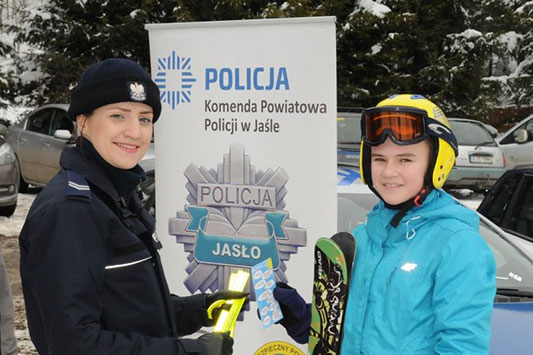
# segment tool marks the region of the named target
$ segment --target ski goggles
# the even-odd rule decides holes
[[[388,107],[377,107],[363,111],[361,122],[361,131],[364,137],[365,142],[373,146],[382,144],[388,136],[397,144],[402,145],[414,144],[423,140],[427,137],[426,130],[426,124],[428,117],[425,111],[404,107]]]

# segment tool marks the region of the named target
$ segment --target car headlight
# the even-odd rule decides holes
[[[14,162],[16,158],[14,152],[9,144],[5,143],[0,146],[0,165],[10,164]]]

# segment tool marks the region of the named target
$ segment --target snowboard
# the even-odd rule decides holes
[[[348,297],[351,270],[355,256],[356,243],[354,237],[349,232],[340,232],[329,238],[320,238],[316,243],[314,252],[315,256],[313,293],[312,304],[312,313],[310,333],[308,344],[308,355],[331,355],[340,354],[343,324]]]

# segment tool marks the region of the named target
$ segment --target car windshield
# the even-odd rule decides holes
[[[497,146],[493,138],[490,134],[488,130],[481,125],[473,122],[463,121],[458,121],[450,120],[449,122],[456,137],[459,145],[471,145],[475,146],[479,145],[490,146]]]
[[[360,122],[360,117],[361,117],[359,113],[338,113],[337,120],[337,144],[352,144],[359,145],[361,137]]]
[[[519,249],[502,237],[492,228],[482,220],[480,220],[480,233],[488,243],[495,257],[497,269],[497,285],[498,289],[503,289],[533,292],[533,262],[521,253]]]

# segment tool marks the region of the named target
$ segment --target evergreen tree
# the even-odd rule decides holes
[[[37,12],[26,13],[26,19],[31,28],[19,30],[18,40],[40,49],[33,54],[33,60],[38,66],[34,69],[41,73],[41,78],[37,85],[37,93],[34,103],[39,104],[49,101],[56,102],[67,102],[70,95],[70,90],[83,70],[93,62],[111,57],[127,57],[137,61],[149,69],[149,57],[148,34],[144,27],[145,23],[162,22],[173,22],[177,19],[174,13],[175,3],[170,0],[163,1],[141,0],[130,1],[110,0],[104,2],[97,0],[49,0],[42,5]]]
[[[7,66],[3,65],[0,69],[0,93],[2,93],[0,96],[0,108],[4,108],[6,107],[11,96],[9,93],[11,88],[13,84],[12,76],[13,72],[9,71]],[[0,40],[0,58],[5,57],[9,57],[12,52],[11,47],[6,43]],[[0,30],[3,31],[3,26],[0,25]],[[1,61],[5,63],[5,59]]]
[[[466,13],[458,1],[447,1],[391,0],[383,2],[382,6],[364,7],[365,2],[360,2],[346,24],[344,33],[339,39],[338,49],[345,55],[339,59],[339,64],[345,75],[340,86],[339,100],[343,105],[370,106],[391,94],[401,92],[409,92],[422,93],[449,109],[449,92],[458,92],[449,88],[471,82],[476,74],[468,70],[474,67],[477,57],[465,58],[465,52],[449,46],[455,41],[464,42],[467,25]],[[456,99],[463,98],[464,94],[452,98]],[[476,91],[473,82],[470,89]]]
[[[451,116],[460,116],[486,120],[491,109],[498,104],[501,97],[505,100],[513,100],[516,105],[527,100],[531,103],[531,68],[531,33],[531,3],[519,7],[519,0],[474,0],[469,2],[434,0],[429,1],[411,0],[383,0],[381,4],[368,0],[356,1],[355,9],[342,26],[338,39],[338,84],[339,104],[346,106],[370,106],[392,93],[405,92],[421,93],[436,101]],[[515,61],[521,62],[516,67],[522,74],[504,79],[491,80],[492,72],[496,61],[508,71],[505,75],[511,75],[510,68]],[[517,43],[511,51],[506,49],[509,44],[505,37],[513,28],[519,34]]]
[[[70,92],[82,71],[93,62],[110,57],[129,57],[149,69],[149,55],[148,32],[143,28],[146,23],[158,23],[245,19],[275,17],[307,16],[335,14],[346,18],[352,2],[345,0],[270,2],[266,0],[225,0],[215,1],[171,0],[135,0],[131,1],[111,0],[103,2],[99,0],[47,0],[38,10],[26,13],[26,18],[29,28],[20,27],[18,40],[40,49],[30,54],[31,61],[37,64],[34,70],[40,81],[34,81],[22,91],[34,93],[31,97],[35,105],[47,102],[67,102]]]
[[[470,18],[471,26],[482,31],[488,53],[485,59],[485,65],[479,67],[483,69],[481,85],[482,91],[478,99],[479,103],[485,100],[485,105],[480,109],[483,113],[479,120],[487,120],[489,111],[498,106],[507,106],[511,105],[519,108],[523,105],[528,106],[533,104],[533,83],[532,79],[533,61],[532,35],[533,21],[533,3],[523,5],[523,0],[482,0],[481,5],[482,11],[472,9]],[[516,120],[524,117],[515,117]]]
[[[13,68],[15,67],[14,62],[16,62],[16,51],[14,50],[11,36],[8,30],[12,24],[17,23],[19,20],[20,9],[26,6],[26,0],[0,0],[0,108],[4,108],[15,99],[16,95],[15,85],[16,74]]]
[[[19,80],[18,92],[6,93],[7,80],[15,80],[17,75],[0,70],[1,99],[9,100],[26,93],[33,104],[67,101],[78,77],[89,64],[110,57],[128,57],[149,68],[148,32],[144,28],[146,23],[228,20],[281,17],[337,16],[337,60],[338,104],[342,106],[370,106],[392,93],[403,92],[421,93],[436,101],[450,116],[462,116],[483,119],[495,105],[531,105],[533,86],[531,81],[533,68],[533,3],[520,0],[473,0],[469,2],[454,0],[337,0],[205,0],[132,0],[127,2],[116,0],[43,0],[39,11],[28,11],[24,20],[18,27],[18,43],[31,45],[38,50],[18,54],[17,67],[21,78],[28,77],[27,72],[33,72],[34,80]],[[0,42],[0,53],[12,48]]]
[[[494,75],[498,78],[502,86],[501,90],[505,99],[507,99],[499,104],[511,104],[519,108],[523,106],[533,105],[533,2],[511,1],[509,1],[506,15],[509,20],[509,27],[502,28],[497,39],[500,45],[498,50],[495,54],[495,60],[493,61],[496,66]]]
[[[6,68],[3,65],[0,69],[0,91],[2,94],[0,97],[0,107],[5,107],[6,104],[4,96],[9,86],[8,79],[8,73],[4,72]],[[0,58],[9,56],[10,51],[11,47],[0,38]],[[3,27],[4,26],[0,25],[0,31],[4,31]]]

